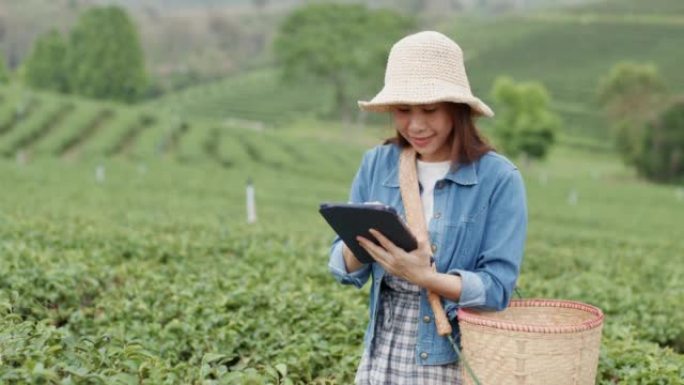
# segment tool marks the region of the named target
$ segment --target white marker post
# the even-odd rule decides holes
[[[568,204],[572,206],[576,206],[578,204],[579,196],[578,192],[577,192],[574,188],[570,190],[568,197]]]
[[[101,183],[105,181],[105,169],[103,165],[98,165],[96,169],[96,175],[95,175],[97,183]]]
[[[28,158],[26,151],[23,148],[16,153],[16,161],[19,165],[23,166],[27,164]]]
[[[247,223],[250,224],[255,223],[257,219],[256,213],[255,190],[251,178],[248,178],[247,182],[246,193],[247,219]]]

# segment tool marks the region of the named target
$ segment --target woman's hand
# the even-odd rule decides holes
[[[397,246],[375,229],[370,229],[371,234],[379,241],[380,247],[364,237],[358,236],[357,239],[360,244],[386,271],[395,276],[401,277],[408,281],[421,286],[427,277],[433,272],[430,262],[430,253],[426,242],[419,241],[418,248],[412,252],[407,252]]]
[[[348,273],[354,272],[362,268],[365,265],[359,261],[355,256],[351,250],[343,243],[343,256],[346,268]]]

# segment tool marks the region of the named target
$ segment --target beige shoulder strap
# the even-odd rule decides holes
[[[400,190],[407,220],[409,226],[417,238],[419,246],[425,248],[429,255],[432,256],[427,228],[423,212],[422,202],[420,198],[419,186],[416,168],[416,151],[410,146],[403,149],[400,155],[399,164],[399,178]],[[449,335],[452,329],[441,303],[440,297],[436,294],[428,291],[428,299],[434,314],[438,334],[442,336]],[[432,269],[436,269],[435,264]]]

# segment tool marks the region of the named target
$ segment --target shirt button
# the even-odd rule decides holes
[[[437,248],[437,245],[436,244],[432,244],[431,247],[431,249],[433,253],[436,252]]]
[[[431,317],[426,315],[426,316],[423,317],[423,322],[425,323],[429,323],[431,321]]]
[[[428,354],[427,352],[423,352],[420,354],[420,358],[424,360],[428,358]]]
[[[434,214],[434,218],[437,219],[439,219],[441,217],[441,213],[439,212],[438,212]]]

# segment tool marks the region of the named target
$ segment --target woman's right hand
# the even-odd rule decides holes
[[[362,268],[364,264],[358,261],[358,260],[354,255],[352,251],[348,248],[346,244],[343,244],[343,250],[342,250],[345,263],[348,273],[354,272]]]

